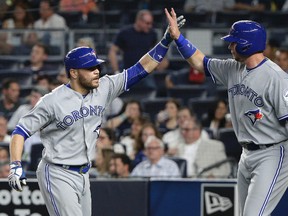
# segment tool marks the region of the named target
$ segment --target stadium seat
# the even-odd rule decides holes
[[[218,11],[216,15],[216,23],[220,23],[227,27],[231,27],[232,24],[237,21],[242,20],[247,20],[251,19],[251,13],[248,11]]]
[[[156,97],[166,97],[167,95],[167,91],[165,82],[165,78],[168,73],[168,72],[164,71],[166,72],[157,72],[157,71],[153,73],[150,76],[152,75],[154,78],[156,85]]]
[[[106,28],[118,28],[122,27],[123,22],[122,21],[122,14],[121,10],[113,10],[109,11],[103,11],[96,13],[89,12],[86,26],[89,27],[89,24],[91,27]]]
[[[218,130],[218,139],[224,143],[227,157],[231,157],[236,159],[237,163],[239,160],[242,152],[242,148],[238,141],[234,131],[233,128],[222,128]]]
[[[213,97],[208,97],[206,98],[190,98],[188,101],[188,106],[197,116],[199,120],[203,120],[207,115],[209,111],[213,108],[217,101],[217,98]]]
[[[191,98],[205,98],[207,94],[207,91],[205,86],[199,85],[179,85],[172,88],[167,89],[167,95],[168,97],[177,98],[181,98],[183,101],[183,105],[187,105],[188,107],[188,100]]]
[[[0,80],[2,80],[6,78],[12,78],[18,81],[21,86],[24,85],[28,85],[31,80],[31,74],[30,72],[26,72],[22,70],[19,70],[4,69],[0,70]]]
[[[176,157],[168,157],[168,159],[170,159],[174,161],[178,166],[181,174],[182,179],[183,178],[187,177],[187,161],[185,159]]]
[[[78,11],[80,12],[74,11],[75,12],[69,11],[70,12],[59,11],[58,14],[64,18],[68,27],[73,28],[77,27],[82,21],[83,23],[82,16],[82,12]]]

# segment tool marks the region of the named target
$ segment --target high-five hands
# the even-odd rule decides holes
[[[165,7],[165,11],[166,17],[169,23],[168,28],[169,32],[169,36],[174,40],[174,39],[178,39],[180,35],[180,31],[178,30],[185,24],[181,25],[180,27],[178,19],[181,17],[181,16],[177,18],[177,17],[176,13],[172,7],[170,14],[166,8]],[[185,22],[187,20],[185,20],[183,16],[184,24]]]
[[[186,20],[183,15],[180,15],[177,19],[176,14],[174,11],[175,18],[175,24],[176,26],[177,24],[178,32],[181,27],[183,27],[186,21]],[[171,29],[170,20],[167,18],[169,22],[169,25],[168,25],[164,34],[164,37],[167,41],[172,42],[173,39],[176,39],[170,36],[170,27]],[[166,17],[168,12],[169,16],[170,15],[165,7],[165,9]],[[173,9],[171,10],[175,11]],[[180,35],[180,32],[179,33]]]

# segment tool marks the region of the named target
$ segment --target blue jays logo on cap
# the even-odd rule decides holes
[[[262,114],[260,109],[259,108],[254,110],[250,110],[246,112],[245,111],[245,116],[247,116],[250,120],[253,125],[255,125],[257,121],[261,120],[263,118],[263,114]]]

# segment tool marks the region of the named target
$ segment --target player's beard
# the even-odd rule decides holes
[[[99,79],[96,85],[95,83],[95,79],[88,80],[81,76],[79,76],[79,84],[84,88],[90,91],[91,90],[97,88],[99,85]]]

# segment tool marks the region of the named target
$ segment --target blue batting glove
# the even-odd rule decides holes
[[[26,181],[27,179],[24,171],[22,167],[21,161],[14,161],[10,163],[10,173],[8,177],[8,181],[10,186],[11,187],[17,191],[21,191],[23,190],[22,187],[24,185],[26,185]]]

